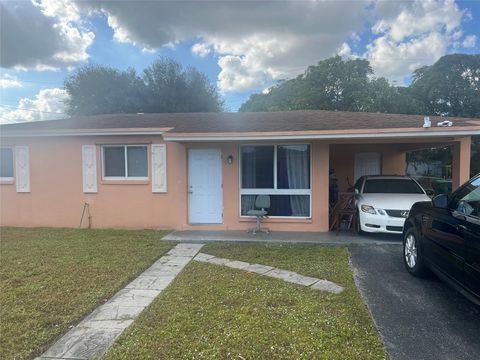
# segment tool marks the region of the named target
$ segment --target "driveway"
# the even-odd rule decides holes
[[[358,246],[354,245],[349,247],[356,282],[382,336],[388,353],[393,360],[406,359],[430,359],[434,360],[447,359],[480,359],[480,309],[434,277],[427,279],[418,279],[410,276],[403,267],[401,243],[393,244]]]

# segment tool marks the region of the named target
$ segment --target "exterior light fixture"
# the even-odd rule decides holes
[[[230,154],[227,158],[227,162],[228,164],[232,164],[233,162],[233,156],[231,155]]]

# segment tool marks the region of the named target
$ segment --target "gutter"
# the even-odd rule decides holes
[[[130,129],[124,128],[126,129],[108,129],[102,130],[96,129],[74,130],[56,130],[46,131],[42,130],[32,131],[20,131],[22,130],[12,131],[0,132],[0,137],[4,138],[29,137],[52,137],[75,136],[127,136],[150,135],[162,135],[173,128],[146,128]]]
[[[335,140],[338,139],[367,139],[390,138],[399,138],[420,137],[431,138],[443,136],[465,136],[480,135],[480,129],[478,130],[458,130],[427,132],[423,131],[407,132],[397,132],[342,134],[327,134],[283,135],[257,135],[253,136],[245,135],[226,135],[222,134],[216,135],[213,133],[208,136],[199,136],[191,135],[183,136],[179,134],[168,133],[163,137],[166,142],[174,142],[217,141],[250,141],[273,140],[298,140],[321,139]]]

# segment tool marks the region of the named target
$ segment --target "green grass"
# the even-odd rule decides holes
[[[31,228],[1,228],[0,259],[0,359],[28,359],[40,354],[58,337],[135,277],[175,244],[159,240],[166,232],[159,231],[76,230],[70,229]]]
[[[345,291],[337,295],[318,291],[263,276],[211,264],[191,262],[167,289],[161,293],[132,326],[127,329],[110,350],[105,359],[325,359],[385,359],[386,355],[381,341],[367,310],[356,289],[348,263],[348,253],[342,248],[299,246],[208,244],[201,251],[222,257],[274,266],[295,271],[301,274],[332,280],[345,287]]]

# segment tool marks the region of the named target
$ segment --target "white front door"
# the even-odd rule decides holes
[[[220,149],[190,149],[188,152],[188,214],[190,224],[221,224],[223,221],[223,200],[222,177],[222,161]]]
[[[370,152],[368,153],[359,153],[355,154],[355,182],[362,176],[367,175],[381,175],[381,154],[376,152]]]

